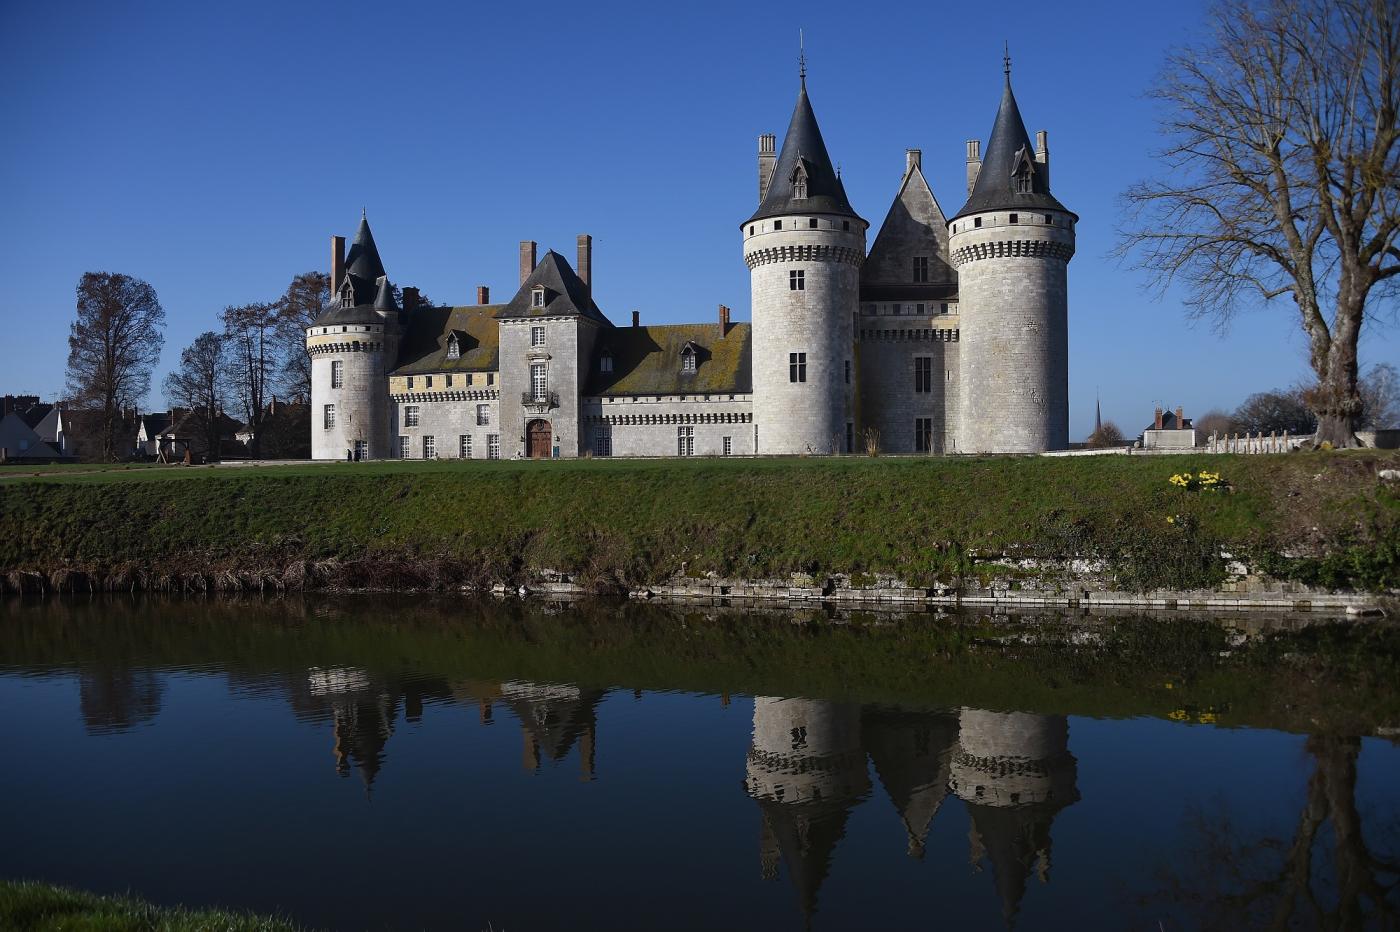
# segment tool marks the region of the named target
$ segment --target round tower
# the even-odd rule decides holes
[[[344,238],[332,237],[331,303],[307,328],[306,343],[312,366],[311,450],[313,459],[381,459],[393,457],[389,427],[391,420],[388,373],[396,364],[402,327],[401,317],[366,219],[362,219],[348,256],[344,255]]]
[[[951,260],[959,275],[960,335],[959,398],[955,451],[963,453],[1036,453],[1068,446],[1067,265],[1074,252],[1076,216],[1051,195],[1046,133],[1037,133],[1037,144],[1033,149],[1011,88],[1008,58],[1004,92],[984,158],[979,159],[977,143],[969,143],[969,199],[949,224]]]
[[[744,257],[751,273],[753,407],[757,452],[765,454],[841,453],[854,445],[854,339],[859,297],[859,271],[865,255],[865,234],[868,224],[854,212],[828,154],[807,94],[804,74],[798,100],[780,152],[773,156],[773,136],[761,136],[759,156],[759,208],[742,226]]]

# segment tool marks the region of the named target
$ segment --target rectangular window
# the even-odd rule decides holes
[[[465,459],[472,458],[472,439],[471,435],[459,435],[459,457]]]
[[[917,418],[915,426],[915,446],[916,452],[925,453],[930,452],[932,448],[932,418]]]
[[[694,453],[694,426],[678,426],[678,456],[692,456]]]
[[[547,396],[547,372],[545,364],[541,363],[531,364],[530,371],[532,397],[536,400],[544,400]]]
[[[499,435],[495,434],[487,434],[488,450],[487,459],[497,460],[500,459],[500,448]]]
[[[789,353],[790,367],[790,382],[797,383],[806,381],[806,353]]]
[[[818,229],[818,220],[814,218],[809,220],[809,229]]]
[[[611,373],[613,370],[613,358],[610,354],[606,354],[601,357],[600,356],[599,365],[600,372],[607,373]]]
[[[355,461],[364,461],[368,459],[368,446],[366,440],[355,440],[353,446],[353,456]]]
[[[410,458],[410,438],[401,434],[398,438],[398,454],[400,459],[406,459]]]
[[[845,447],[848,454],[854,452],[854,431],[852,422],[847,422],[846,426]]]
[[[605,425],[599,427],[594,436],[594,455],[600,457],[610,457],[612,454],[612,440],[609,427]]]
[[[409,405],[404,407],[404,427],[415,427],[419,426],[419,416],[420,410],[418,405]]]
[[[531,347],[541,347],[545,345],[545,328],[541,326],[531,327]]]
[[[324,429],[332,429],[335,425],[335,408],[334,404],[325,404],[323,411],[323,425]]]
[[[915,357],[915,382],[914,389],[916,393],[931,393],[932,374],[932,357]]]
[[[924,283],[928,282],[929,268],[928,257],[924,256],[913,257],[913,282],[918,283]]]
[[[774,220],[774,230],[782,230],[782,220]]]
[[[1012,224],[1018,224],[1018,213],[1009,213],[1009,222]]]
[[[436,459],[435,437],[431,435],[427,435],[423,437],[423,459]]]
[[[892,314],[897,316],[903,313],[902,309],[902,305],[898,303],[894,303],[892,306]]]
[[[494,385],[495,373],[487,373],[486,378],[486,383],[488,387]]]
[[[538,287],[533,289],[532,294],[532,307],[541,308],[545,306],[544,295],[544,289]]]
[[[476,422],[478,426],[489,426],[490,422],[489,409],[489,405],[485,404],[478,404],[476,407]]]
[[[414,387],[414,383],[415,381],[413,376],[408,376],[406,384],[408,390],[412,390]]]
[[[979,229],[982,225],[982,218],[977,216],[974,220],[974,227]]]
[[[425,387],[430,389],[433,385],[433,376],[429,375],[425,377]]]
[[[943,302],[940,306],[940,314],[949,314],[949,303]]]
[[[916,314],[920,316],[925,315],[925,305],[921,303],[916,305]]]
[[[332,361],[331,366],[331,388],[343,388],[343,361]]]
[[[805,290],[805,270],[791,270],[789,280],[790,290]]]
[[[851,379],[851,364],[850,360],[846,360],[844,365],[845,383],[850,385]]]
[[[732,436],[724,436],[722,442],[722,453],[724,456],[728,456],[732,455]]]
[[[692,373],[696,371],[696,355],[692,352],[687,352],[682,355],[682,371]]]

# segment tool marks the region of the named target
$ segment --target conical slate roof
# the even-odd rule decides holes
[[[377,291],[373,306],[375,310],[389,311],[398,310],[394,300],[393,292],[387,276],[379,276]]]
[[[1034,161],[1034,150],[1012,90],[1008,71],[1002,98],[973,191],[964,206],[952,219],[993,210],[1048,209],[1067,212],[1066,208],[1050,194],[1048,175],[1043,166]],[[1030,160],[1031,176],[1031,191],[1017,193],[1013,175],[1024,160]]]
[[[365,215],[363,215],[346,260],[346,271],[350,274],[372,286],[382,276],[386,274]]]
[[[757,211],[745,223],[758,219],[796,214],[821,213],[842,215],[861,220],[849,203],[843,186],[833,167],[808,96],[804,78],[790,123],[775,165],[773,175],[765,196]],[[794,182],[799,176],[799,167],[806,180],[806,197],[794,197]]]

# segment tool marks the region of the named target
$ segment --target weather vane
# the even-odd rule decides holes
[[[805,40],[802,29],[800,27],[799,32],[799,75],[801,80],[805,83],[806,71],[805,46]]]
[[[1009,78],[1011,67],[1011,59],[1009,55],[1009,41],[1004,40],[1004,73]]]

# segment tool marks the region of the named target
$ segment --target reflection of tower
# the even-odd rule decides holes
[[[908,855],[921,859],[931,823],[947,795],[951,761],[958,738],[958,715],[953,712],[919,712],[870,706],[861,716],[862,741],[875,767],[881,782],[904,823],[908,837]]]
[[[748,754],[745,786],[749,795],[759,803],[763,818],[761,850],[764,879],[775,879],[780,858],[786,865],[804,913],[809,919],[815,909],[818,891],[827,873],[833,849],[842,837],[849,810],[868,792],[870,785],[860,738],[860,716],[857,707],[821,701],[756,697],[752,743]]]
[[[367,792],[369,790],[384,760],[384,748],[393,731],[396,708],[395,699],[386,693],[348,694],[335,697],[332,702],[334,744],[333,749],[337,772],[347,776],[352,764],[358,767]]]
[[[602,690],[583,690],[574,686],[513,681],[500,684],[500,695],[521,721],[524,745],[522,762],[526,770],[538,770],[542,760],[562,761],[576,742],[579,746],[581,779],[590,780],[595,772],[596,709],[604,694]]]
[[[961,710],[959,740],[952,764],[950,786],[968,805],[972,825],[970,834],[971,860],[976,865],[986,856],[991,862],[1006,921],[1011,925],[1016,915],[1032,868],[1043,884],[1049,880],[1052,821],[1058,812],[1079,799],[1076,787],[1076,763],[1068,748],[1068,723],[1065,717],[966,709]]]

